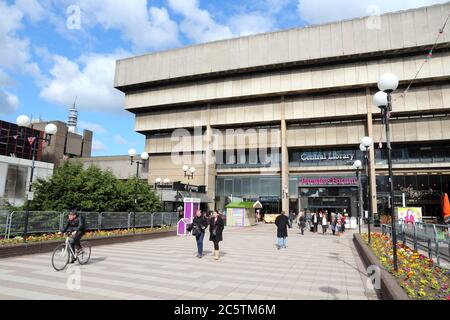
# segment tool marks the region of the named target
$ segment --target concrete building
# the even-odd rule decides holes
[[[114,175],[116,177],[121,180],[127,180],[136,176],[136,172],[137,168],[136,164],[131,165],[129,156],[99,156],[97,157],[86,157],[81,159],[85,168],[87,168],[92,165],[96,166],[104,170],[110,170]],[[145,166],[139,166],[139,177],[144,180],[148,180],[148,161]]]
[[[75,132],[71,132],[72,128],[67,125],[69,124],[59,121],[52,121],[48,122],[33,123],[33,128],[43,131],[48,123],[52,123],[56,125],[58,129],[57,134],[53,137],[50,145],[43,149],[42,154],[42,160],[45,162],[49,162],[54,164],[55,168],[59,167],[65,158],[73,158],[90,157],[92,149],[93,132],[89,130],[84,130],[82,135]]]
[[[378,91],[376,83],[381,75],[387,72],[395,73],[400,78],[400,87],[394,94],[394,103],[391,115],[396,195],[396,206],[401,204],[401,193],[407,193],[407,205],[422,206],[425,215],[439,215],[440,193],[450,191],[450,31],[448,27],[439,39],[432,58],[426,64],[406,96],[401,95],[423,62],[450,11],[450,3],[363,18],[220,41],[119,60],[116,66],[115,87],[126,94],[125,109],[136,115],[135,130],[146,137],[146,152],[151,155],[149,181],[161,176],[183,182],[182,164],[196,167],[193,184],[205,186],[209,198],[215,202],[208,205],[222,210],[233,195],[248,200],[260,200],[266,212],[312,209],[345,210],[355,217],[357,197],[355,173],[351,166],[354,160],[364,158],[358,148],[362,137],[368,135],[377,142],[370,154],[369,182],[371,186],[372,213],[386,213],[388,199],[386,153],[385,144],[379,149],[378,141],[385,141],[380,112],[372,103],[372,97]],[[184,152],[182,159],[175,155]]]

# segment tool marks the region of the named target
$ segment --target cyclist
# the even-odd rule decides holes
[[[65,227],[60,234],[70,231],[71,233],[69,241],[73,252],[77,255],[81,247],[81,239],[85,233],[85,218],[78,214],[76,210],[69,211],[67,223]],[[70,263],[75,263],[75,258],[72,255]]]

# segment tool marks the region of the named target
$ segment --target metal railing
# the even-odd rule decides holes
[[[178,212],[159,212],[155,213],[145,212],[132,213],[126,212],[79,212],[85,217],[86,223],[86,231],[95,231],[121,229],[142,228],[148,228],[177,225],[178,220]],[[55,233],[63,229],[67,220],[67,212],[30,212],[28,230],[30,235],[35,234]],[[25,212],[0,212],[0,237],[9,238],[22,235],[24,231]]]
[[[406,244],[408,243],[412,245],[414,250],[419,251],[419,250],[427,252],[430,259],[435,258],[438,265],[441,265],[441,260],[443,259],[450,263],[450,225],[441,225],[417,222],[413,223],[406,223],[402,221],[398,221],[396,225],[397,240]],[[382,226],[382,233],[392,238],[392,226],[384,224]]]

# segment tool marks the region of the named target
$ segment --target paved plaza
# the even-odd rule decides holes
[[[212,300],[295,299],[377,299],[374,292],[365,288],[366,282],[365,272],[355,250],[350,232],[339,238],[330,235],[314,234],[307,231],[301,236],[298,228],[290,229],[287,248],[278,251],[275,246],[276,226],[261,224],[256,226],[242,229],[226,228],[224,232],[224,241],[221,245],[221,261],[213,261],[213,244],[205,237],[205,257],[201,259],[196,258],[196,249],[194,237],[174,237],[96,247],[92,249],[91,264],[84,266],[77,266],[67,271],[57,272],[51,267],[51,253],[0,260],[0,299],[153,299]],[[79,273],[80,287],[74,279]]]

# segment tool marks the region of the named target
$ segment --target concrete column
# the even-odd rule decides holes
[[[282,203],[282,209],[287,215],[289,212],[289,196],[287,193],[289,190],[289,164],[287,142],[287,127],[285,117],[285,106],[284,95],[281,99],[280,107],[281,115],[281,175],[281,183],[282,191],[281,189]]]
[[[371,204],[371,211],[373,215],[377,214],[377,202],[376,181],[376,177],[375,150],[375,145],[369,150],[369,159],[370,163],[369,170],[370,174],[369,175],[370,190]],[[373,96],[370,89],[368,87],[366,90],[367,118],[366,134],[374,140],[374,145],[376,142],[375,138],[373,132],[372,108],[373,104]]]
[[[205,145],[204,152],[205,152],[204,156],[205,166],[205,176],[204,176],[207,195],[213,202],[215,198],[215,193],[216,175],[214,154],[212,146],[212,129],[210,123],[210,109],[212,105],[208,104],[207,109],[207,123],[205,137],[204,141]],[[209,208],[210,210],[214,209],[214,203],[210,203]]]

